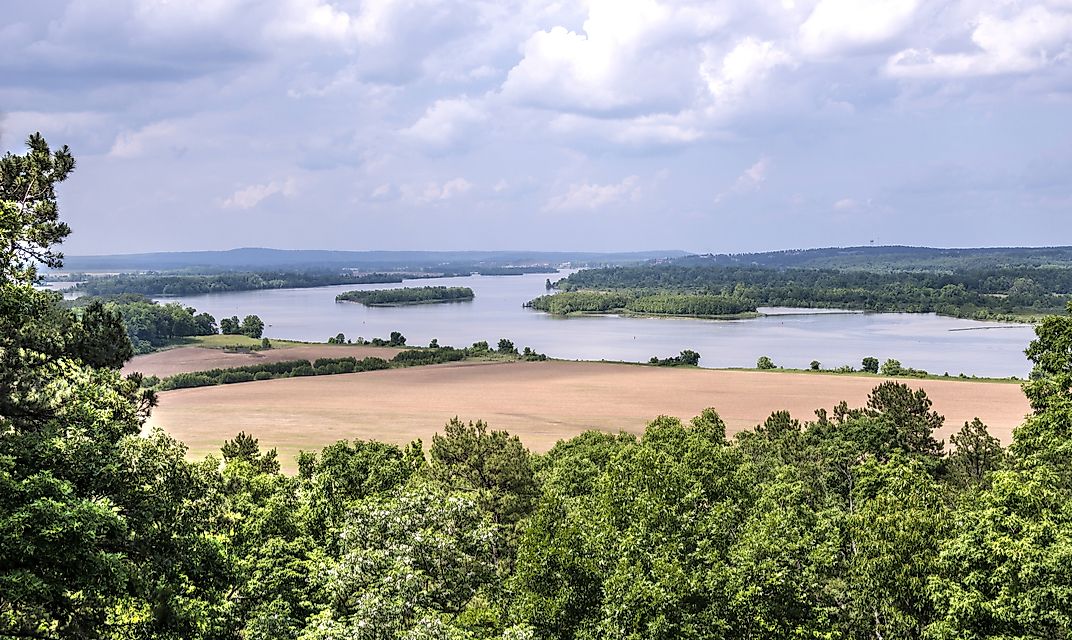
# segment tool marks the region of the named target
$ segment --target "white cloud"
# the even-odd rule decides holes
[[[768,157],[763,156],[743,172],[736,180],[733,185],[728,191],[720,193],[715,197],[715,204],[719,203],[731,194],[743,194],[758,190],[767,179],[768,174],[772,166],[772,162]]]
[[[634,174],[625,178],[620,183],[602,184],[580,183],[571,185],[566,193],[552,197],[546,204],[544,209],[550,211],[580,210],[585,209],[592,210],[612,204],[638,199],[641,193],[639,177]]]
[[[551,131],[558,134],[564,139],[575,141],[593,138],[624,146],[643,148],[680,145],[693,143],[707,136],[706,126],[695,113],[685,112],[680,114],[658,114],[619,119],[596,118],[587,116],[571,114],[562,114],[553,118],[549,125]]]
[[[873,47],[887,43],[904,32],[910,25],[920,5],[920,0],[820,0],[804,23],[799,27],[800,45],[806,53],[819,56],[835,55]]]
[[[481,106],[465,98],[455,98],[438,100],[430,106],[419,120],[401,133],[406,136],[430,147],[443,149],[464,141],[465,137],[471,134],[476,126],[487,120],[487,115]]]
[[[661,3],[651,0],[591,0],[582,34],[560,26],[534,33],[523,45],[523,59],[510,71],[502,89],[505,96],[520,103],[563,111],[607,114],[628,112],[634,114],[676,111],[692,100],[698,83],[697,66],[700,55],[695,40],[714,33],[726,20],[712,5],[697,5]]]
[[[408,184],[401,187],[402,196],[406,201],[416,204],[426,204],[449,200],[468,193],[474,185],[464,178],[458,177],[441,183],[429,182],[423,185],[416,185]]]
[[[780,67],[795,68],[797,64],[791,55],[777,47],[773,42],[765,42],[749,37],[739,42],[732,50],[718,61],[711,50],[706,51],[706,59],[701,68],[701,73],[707,84],[708,89],[718,105],[731,105],[741,102],[762,85],[772,71]]]
[[[178,134],[178,129],[174,123],[168,122],[158,122],[146,126],[134,131],[123,131],[116,138],[108,155],[115,158],[134,158],[144,155],[148,150],[174,138]]]
[[[891,76],[909,78],[949,78],[1006,74],[1021,74],[1035,71],[1057,62],[1067,62],[1072,56],[1072,12],[1059,11],[1051,12],[1045,6],[1035,5],[1008,19],[986,14],[980,15],[971,36],[977,50],[970,53],[935,54],[930,48],[911,48],[900,51],[888,60],[886,70]]]
[[[297,194],[297,187],[294,179],[289,177],[283,181],[272,181],[268,183],[248,185],[235,191],[232,195],[220,202],[224,208],[251,209],[267,198],[277,194],[287,197],[291,197]]]

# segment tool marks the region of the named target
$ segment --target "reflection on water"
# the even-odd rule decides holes
[[[647,361],[650,357],[675,355],[685,348],[701,352],[701,367],[750,367],[760,355],[768,355],[780,366],[803,368],[816,359],[827,369],[846,364],[858,367],[863,357],[896,358],[906,366],[942,373],[988,376],[1025,376],[1031,368],[1022,352],[1034,335],[1029,325],[984,330],[965,330],[999,325],[923,314],[819,313],[779,309],[776,315],[754,319],[726,321],[670,318],[584,317],[561,318],[521,307],[525,301],[544,293],[545,273],[519,276],[475,276],[406,282],[404,286],[470,286],[477,296],[473,302],[372,308],[353,303],[335,303],[335,294],[348,290],[393,288],[398,284],[356,285],[214,294],[171,299],[220,317],[258,314],[267,324],[265,336],[320,342],[343,331],[348,338],[386,337],[391,331],[400,330],[412,345],[424,345],[436,337],[441,345],[465,346],[483,339],[494,345],[502,336],[557,358],[598,360]]]

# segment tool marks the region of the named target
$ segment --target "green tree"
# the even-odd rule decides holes
[[[877,374],[879,371],[879,360],[874,357],[865,357],[862,361],[861,371]]]
[[[229,318],[224,318],[220,320],[220,330],[223,335],[237,335],[241,333],[241,325],[237,316],[233,316]]]
[[[497,350],[500,354],[511,354],[516,355],[518,352],[513,342],[505,338],[499,339]]]
[[[434,435],[430,452],[430,471],[433,478],[452,491],[471,491],[479,505],[491,515],[494,523],[501,528],[508,541],[512,542],[517,532],[517,526],[534,508],[536,497],[536,486],[530,455],[517,436],[512,436],[504,431],[489,430],[487,424],[482,421],[464,423],[455,417],[445,425],[442,433]]]
[[[239,330],[240,334],[253,338],[261,338],[264,330],[264,322],[256,315],[247,315],[242,321]]]
[[[978,417],[969,422],[965,422],[963,427],[950,438],[953,449],[948,458],[948,466],[953,479],[964,485],[977,485],[982,484],[988,474],[1004,467],[1005,453],[998,439],[990,435],[985,424]]]
[[[761,370],[770,370],[776,368],[776,366],[771,359],[767,356],[761,356],[757,361],[756,367]]]
[[[904,371],[900,361],[891,358],[886,360],[882,365],[880,371],[883,376],[900,376]]]
[[[820,370],[821,366],[820,362],[816,360],[812,360],[809,366],[811,370],[816,371]]]

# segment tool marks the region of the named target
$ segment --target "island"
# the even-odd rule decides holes
[[[426,304],[471,301],[475,297],[472,288],[466,287],[425,286],[427,287],[398,288],[379,290],[363,290],[347,291],[336,296],[336,302],[356,302],[369,306],[397,306],[417,304]]]

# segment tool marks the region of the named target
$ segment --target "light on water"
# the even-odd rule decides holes
[[[320,342],[341,332],[351,339],[389,336],[391,331],[401,331],[411,345],[426,345],[434,337],[442,345],[465,346],[484,339],[493,345],[502,337],[511,339],[519,349],[527,345],[554,358],[645,362],[652,356],[672,356],[687,348],[700,352],[703,367],[753,367],[759,356],[768,355],[781,367],[806,368],[812,360],[819,360],[826,369],[848,364],[858,368],[863,357],[896,358],[904,365],[938,374],[992,376],[1026,376],[1031,367],[1022,352],[1034,335],[1031,327],[956,319],[929,314],[857,313],[771,309],[768,317],[728,321],[673,318],[643,318],[610,316],[558,317],[521,307],[526,301],[545,293],[546,273],[517,276],[474,276],[428,280],[408,280],[404,283],[237,292],[161,299],[180,302],[219,318],[257,314],[267,323],[266,337]],[[476,296],[472,302],[372,308],[353,303],[335,303],[335,295],[348,290],[432,285],[472,287]]]

